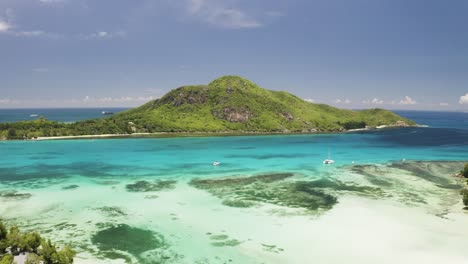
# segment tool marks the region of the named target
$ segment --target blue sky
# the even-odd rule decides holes
[[[441,1],[423,0],[150,0],[0,0],[0,108],[37,107],[73,107],[136,106],[184,84],[206,84],[217,77],[228,74],[241,75],[268,89],[288,91],[308,100],[348,108],[369,108],[378,107],[396,109],[468,110],[468,0]]]

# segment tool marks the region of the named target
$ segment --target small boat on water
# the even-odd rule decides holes
[[[217,161],[214,161],[213,164],[213,166],[219,166],[221,163]]]
[[[328,150],[328,158],[323,161],[323,164],[333,164],[335,161],[330,158],[330,150]]]
[[[38,117],[38,114],[30,114],[30,117]]]
[[[115,113],[108,111],[102,111],[102,115],[111,115]]]

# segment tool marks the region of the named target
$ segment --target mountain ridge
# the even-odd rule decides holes
[[[168,132],[223,131],[300,132],[333,131],[341,131],[354,128],[363,128],[367,126],[393,125],[400,124],[414,125],[414,122],[383,109],[362,110],[358,111],[340,109],[323,104],[316,104],[308,102],[288,92],[267,90],[244,78],[237,76],[223,76],[206,85],[195,85],[183,86],[172,90],[160,98],[149,102],[140,107],[116,115],[109,118],[117,120],[122,118],[135,124],[138,131],[147,132]],[[142,126],[142,119],[147,122]]]

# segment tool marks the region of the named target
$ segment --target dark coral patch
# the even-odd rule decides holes
[[[157,191],[174,189],[177,182],[174,180],[159,180],[152,182],[151,182],[143,180],[142,181],[138,181],[132,184],[127,184],[126,187],[127,191],[132,192],[150,192]]]

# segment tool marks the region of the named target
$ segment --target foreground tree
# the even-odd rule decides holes
[[[463,194],[463,202],[466,207],[468,207],[468,190],[465,190]]]
[[[29,253],[27,256],[25,263],[26,264],[40,264],[42,262],[42,258],[38,255],[33,253]]]
[[[7,248],[10,248],[12,254],[27,253],[26,264],[37,264],[41,263],[46,264],[71,264],[76,254],[69,246],[66,246],[59,251],[56,246],[49,240],[43,239],[37,232],[27,233],[22,233],[19,228],[14,226],[8,230],[1,221],[0,224],[0,264],[11,264],[13,261],[13,255],[9,254],[5,254]]]
[[[73,259],[76,254],[76,252],[72,250],[69,246],[65,246],[62,250],[58,251],[57,250],[56,245],[54,244],[49,240],[47,241],[43,240],[41,244],[41,248],[39,252],[42,257],[44,264],[68,264],[73,263]]]
[[[463,170],[461,170],[460,174],[464,176],[466,178],[468,178],[468,163],[466,163]]]
[[[13,255],[9,254],[7,254],[3,256],[0,261],[0,264],[12,264],[14,259]]]

